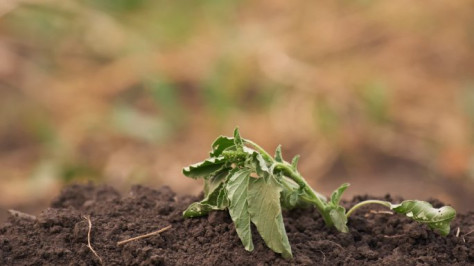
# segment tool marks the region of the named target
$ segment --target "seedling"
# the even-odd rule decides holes
[[[318,209],[328,227],[334,227],[341,232],[348,233],[347,221],[351,214],[360,207],[369,204],[378,204],[411,218],[420,223],[426,224],[446,237],[450,230],[450,222],[455,218],[456,212],[451,206],[435,208],[427,202],[415,200],[407,200],[397,204],[379,200],[368,200],[358,203],[348,211],[339,203],[342,195],[350,184],[344,184],[334,191],[329,199],[314,191],[300,174],[297,169],[299,156],[295,156],[291,163],[284,161],[281,152],[281,146],[277,147],[274,157],[270,155],[257,144],[249,140],[241,138],[238,129],[234,129],[234,137],[219,136],[214,142],[208,159],[183,169],[184,175],[195,179],[204,178],[204,199],[199,202],[192,203],[183,213],[184,217],[196,217],[206,215],[211,211],[220,210],[228,210],[233,221],[238,235],[246,250],[250,251],[254,249],[251,233],[252,222],[268,247],[277,253],[281,253],[284,258],[292,258],[292,253],[282,218],[282,208],[289,209],[313,205]]]

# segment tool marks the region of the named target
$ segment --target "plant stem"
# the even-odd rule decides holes
[[[283,163],[275,162],[275,169],[279,169],[283,171],[286,175],[296,182],[305,193],[307,195],[307,199],[316,206],[319,211],[322,215],[326,223],[326,225],[331,226],[333,225],[332,221],[327,212],[325,211],[326,207],[326,203],[321,200],[313,189],[309,185],[306,181],[298,172],[293,170],[292,166],[287,163]]]
[[[267,161],[275,165],[275,169],[278,169],[284,172],[286,176],[287,176],[297,183],[300,187],[305,193],[308,201],[315,205],[323,217],[327,226],[332,226],[333,224],[328,212],[326,210],[326,203],[321,200],[316,193],[308,184],[302,176],[296,171],[293,168],[289,163],[276,162],[271,155],[267,153],[264,149],[257,144],[250,140],[244,139],[244,143],[245,142],[253,146],[261,153],[263,158]]]
[[[250,140],[244,139],[243,140],[243,141],[255,147],[261,154],[264,159],[269,162],[273,163],[274,161],[273,157],[264,150],[264,149],[254,142]]]
[[[391,203],[387,201],[375,200],[365,200],[367,201],[363,201],[355,205],[346,213],[346,214],[347,219],[355,210],[365,205],[372,204],[377,204],[382,205],[386,207],[391,208]]]

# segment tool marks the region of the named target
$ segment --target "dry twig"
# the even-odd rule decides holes
[[[472,230],[462,236],[463,242],[466,242],[465,237],[472,233],[474,233],[474,230]]]
[[[155,235],[156,235],[169,229],[173,226],[169,225],[159,230],[146,234],[131,238],[117,242],[118,247],[119,246],[130,242],[133,241],[149,237]]]
[[[382,237],[387,238],[396,238],[406,236],[403,234],[398,234],[396,235],[385,235]]]
[[[93,248],[91,245],[91,233],[92,225],[91,220],[89,216],[84,216],[82,217],[88,221],[88,231],[87,238],[88,244],[87,246],[99,260],[101,264],[102,266],[103,264],[103,263],[102,259]]]

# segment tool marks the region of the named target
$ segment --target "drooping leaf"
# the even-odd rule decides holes
[[[444,206],[440,208],[435,208],[429,203],[424,201],[412,200],[406,200],[399,204],[391,204],[391,209],[398,213],[404,214],[409,217],[418,222],[426,224],[432,229],[439,231],[440,234],[444,236],[448,235],[450,231],[450,222],[454,219],[456,215],[456,211],[452,207],[448,206]]]
[[[226,193],[225,181],[221,183],[211,191],[209,193],[202,201],[193,203],[182,213],[185,218],[197,217],[207,215],[210,211],[215,210],[222,210],[228,207],[228,200],[223,198]]]
[[[251,220],[255,225],[259,233],[265,242],[267,246],[277,253],[281,253],[284,258],[291,258],[292,254],[291,249],[286,232],[283,221],[280,204],[280,196],[281,188],[274,178],[269,178],[266,180],[263,178],[251,178],[250,181],[248,195],[248,209],[250,214]]]
[[[183,212],[183,216],[186,218],[190,218],[203,216],[207,214],[212,210],[212,206],[204,204],[203,204],[200,202],[195,202],[188,206],[188,208]]]
[[[272,174],[266,162],[263,158],[261,154],[257,152],[253,151],[252,154],[253,169],[254,167],[256,171],[256,172],[259,177],[263,177],[266,178]]]
[[[231,169],[230,167],[226,168],[225,166],[217,171],[211,174],[204,182],[204,196],[206,197],[213,191],[222,183],[226,181],[226,178],[228,174]]]
[[[289,178],[285,176],[281,173],[274,174],[275,180],[282,188],[280,195],[280,200],[282,208],[289,210],[293,209],[297,207],[305,208],[312,205],[308,202],[303,200],[301,197],[302,192],[299,188],[299,185]]]
[[[279,162],[283,162],[281,147],[281,145],[278,145],[275,151],[275,161]]]
[[[225,165],[226,161],[224,157],[220,156],[215,158],[210,158],[202,162],[197,163],[184,168],[183,169],[183,174],[188,177],[195,178],[193,179],[202,178],[206,178],[220,169]]]
[[[192,203],[183,213],[183,216],[186,218],[198,217],[206,215],[211,211],[222,210],[226,209],[228,206],[228,200],[221,197],[218,197],[217,205],[209,204],[204,201]],[[220,193],[223,193],[225,196],[225,190],[221,190]]]
[[[219,209],[219,204],[218,199],[221,192],[221,191],[225,191],[225,184],[223,181],[222,183],[212,191],[209,194],[202,202],[204,204],[206,204],[217,207],[216,209]]]
[[[213,142],[212,147],[212,151],[210,152],[210,156],[212,157],[216,157],[221,156],[223,151],[226,149],[235,145],[234,143],[234,139],[229,137],[224,136],[220,136]]]
[[[344,183],[331,194],[331,203],[335,205],[339,205],[340,200],[343,193],[349,186],[351,184],[345,183]]]
[[[219,194],[217,198],[217,207],[220,209],[224,209],[228,207],[229,205],[229,203],[227,191],[226,189],[223,189],[219,191]]]
[[[339,231],[345,233],[349,232],[349,230],[347,226],[347,220],[345,208],[341,206],[336,206],[329,211],[329,215],[335,228]]]
[[[280,197],[281,206],[285,209],[289,210],[293,209],[298,206],[299,200],[299,194],[298,190],[292,190],[294,191],[287,190],[283,190],[281,193],[281,199]]]
[[[235,226],[236,231],[246,250],[251,251],[254,249],[251,232],[250,221],[250,216],[248,210],[248,192],[249,180],[251,172],[250,169],[240,169],[236,168],[230,172],[230,177],[226,185],[227,195],[229,202],[229,212]]]

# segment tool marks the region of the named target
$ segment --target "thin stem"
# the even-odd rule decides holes
[[[370,204],[377,204],[385,206],[385,207],[389,208],[391,207],[391,203],[387,201],[375,200],[365,200],[367,201],[363,201],[355,205],[346,213],[346,217],[348,218],[355,210],[363,206]]]
[[[301,175],[296,171],[294,171],[292,167],[287,163],[283,163],[275,162],[275,169],[279,169],[283,171],[283,172],[300,186],[306,194],[308,196],[308,200],[316,206],[322,215],[327,225],[331,226],[332,222],[325,210],[326,204],[318,197],[316,193],[309,185]]]
[[[261,153],[263,158],[269,162],[272,162],[273,164],[274,160],[273,157],[269,154],[260,146],[254,142],[250,140],[244,139],[243,140],[243,141],[253,146]]]
[[[326,204],[319,198],[314,190],[310,187],[302,176],[296,171],[293,168],[290,164],[285,162],[283,163],[275,161],[271,155],[267,153],[264,149],[257,144],[250,140],[244,139],[244,143],[245,142],[253,146],[261,153],[263,158],[267,161],[275,165],[275,169],[282,170],[285,174],[287,176],[297,183],[300,187],[306,194],[309,201],[315,205],[322,215],[325,221],[328,226],[332,226],[333,224],[331,219],[328,214],[325,210]]]

